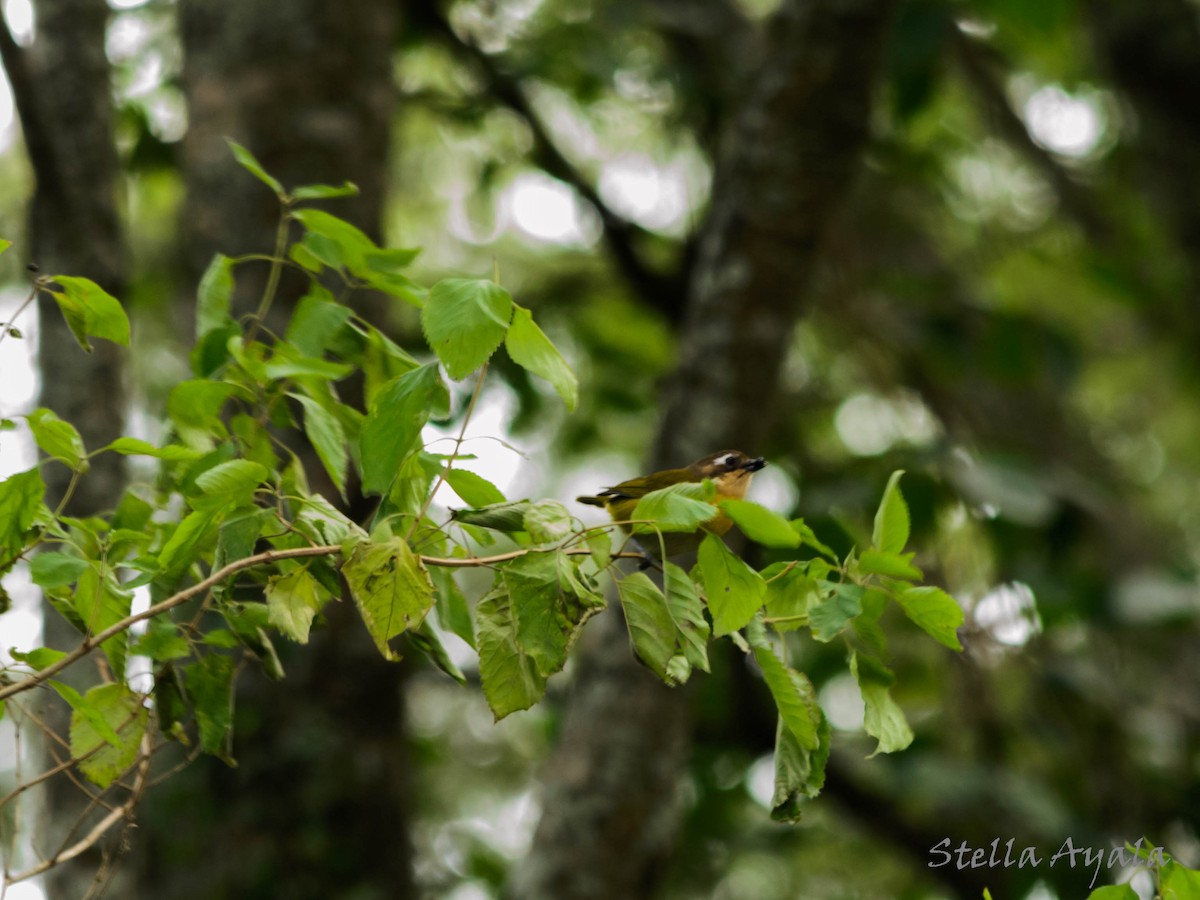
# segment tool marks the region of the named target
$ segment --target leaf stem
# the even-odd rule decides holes
[[[459,454],[464,441],[466,431],[480,395],[489,367],[489,362],[485,361],[479,372],[478,377],[462,421],[453,449],[413,522],[405,540],[411,541],[421,521],[425,516],[437,492],[445,482],[447,476]]]
[[[9,321],[0,325],[0,342],[1,344],[8,335],[16,320],[35,299],[40,289],[39,285],[35,284],[28,295],[13,314]]]
[[[254,319],[247,330],[245,341],[248,344],[253,341],[273,302],[280,278],[284,261],[290,217],[286,204],[277,226],[275,249],[265,289]]]

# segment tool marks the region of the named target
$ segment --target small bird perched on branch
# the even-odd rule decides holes
[[[577,502],[606,509],[614,521],[621,523],[631,520],[639,500],[651,492],[682,483],[700,483],[707,479],[715,483],[716,495],[712,501],[714,505],[725,499],[744,499],[754,473],[766,466],[763,457],[752,458],[737,450],[724,450],[699,459],[682,468],[668,469],[631,479],[604,490],[595,495],[577,497]],[[718,509],[712,518],[702,523],[699,529],[693,532],[668,532],[662,534],[662,544],[668,557],[695,551],[706,533],[724,535],[732,525],[732,520]],[[657,534],[645,534],[639,542],[652,556],[657,557],[663,552]],[[624,530],[629,531],[629,525],[622,525]]]

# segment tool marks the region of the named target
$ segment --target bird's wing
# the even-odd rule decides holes
[[[617,499],[639,499],[652,491],[646,485],[647,478],[636,478],[607,488],[599,494],[599,496]],[[672,470],[658,474],[671,476],[668,484],[691,480],[690,473],[685,470]]]

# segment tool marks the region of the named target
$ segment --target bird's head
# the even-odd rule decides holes
[[[716,485],[718,494],[723,497],[741,498],[745,496],[753,474],[765,466],[765,460],[761,457],[750,457],[738,450],[727,450],[708,455],[692,463],[687,467],[697,480],[711,479]]]

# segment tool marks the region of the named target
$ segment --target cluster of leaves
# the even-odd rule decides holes
[[[748,536],[783,559],[757,572],[713,534],[703,535],[692,572],[666,560],[630,574],[615,567],[630,532],[649,548],[671,533],[694,533],[715,515],[712,484],[678,485],[643,497],[628,524],[587,528],[556,500],[511,501],[484,478],[460,467],[462,436],[448,455],[429,452],[421,436],[426,423],[451,416],[452,392],[444,379],[477,379],[463,418],[469,418],[492,356],[502,345],[513,362],[546,381],[570,408],[577,402],[576,377],[532,317],[494,280],[449,279],[426,290],[403,274],[417,251],[381,248],[351,224],[305,203],[346,194],[354,187],[308,186],[287,191],[242,148],[233,147],[238,160],[277,194],[282,210],[278,249],[271,258],[216,256],[199,286],[192,377],[174,386],[165,405],[170,438],[160,446],[128,437],[89,451],[73,426],[44,409],[24,417],[48,465],[65,465],[78,480],[98,453],[150,456],[160,461],[156,485],[129,489],[111,514],[79,519],[48,508],[40,466],[0,482],[0,575],[26,558],[34,582],[84,637],[79,647],[14,654],[20,665],[2,674],[0,700],[46,682],[72,707],[70,750],[84,776],[105,788],[145,758],[147,743],[173,739],[232,762],[232,691],[241,664],[254,660],[275,678],[284,675],[273,642],[281,637],[305,644],[326,603],[341,598],[345,585],[380,653],[396,660],[402,645],[425,654],[452,677],[464,680],[442,643],[448,631],[476,649],[483,691],[497,718],[537,704],[588,619],[606,605],[599,579],[611,573],[638,658],[673,686],[709,667],[709,641],[726,636],[755,658],[779,710],[775,817],[790,821],[821,788],[831,732],[808,677],[787,664],[787,645],[804,629],[817,641],[843,640],[866,704],[866,728],[885,753],[906,747],[913,735],[893,698],[880,617],[890,601],[939,642],[956,649],[962,610],[945,592],[924,585],[906,547],[910,525],[896,472],[876,515],[872,545],[839,560],[806,526],[749,501],[723,500],[719,507]],[[119,303],[87,279],[46,275],[34,287],[53,293],[83,348],[95,337],[128,345],[129,327]],[[346,303],[355,291],[369,291],[418,307],[431,358],[413,357]],[[305,444],[343,500],[358,493],[379,499],[370,522],[357,522],[307,485]],[[282,335],[269,334],[265,322],[284,266],[306,275],[309,282]],[[233,300],[240,267],[268,263],[271,271],[256,313],[235,318]],[[53,677],[97,648],[107,662],[105,683],[81,693]],[[495,577],[490,591],[472,605],[454,579],[457,568],[488,567]],[[445,483],[467,504],[441,524],[431,518],[432,497]],[[127,678],[133,656],[149,658],[153,680],[147,693],[133,689]],[[133,613],[134,589],[149,590],[150,608]],[[293,222],[303,233],[288,245]]]

